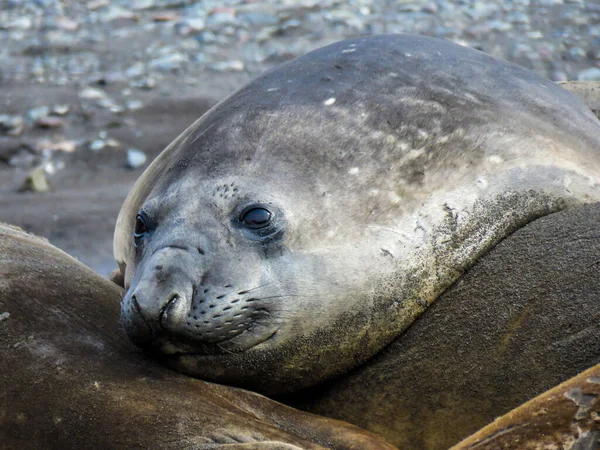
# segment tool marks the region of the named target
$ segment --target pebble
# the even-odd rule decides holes
[[[30,172],[25,179],[18,190],[22,192],[27,191],[41,193],[49,191],[49,185],[47,180],[45,171],[43,167],[38,167]]]
[[[57,128],[62,128],[64,125],[64,120],[59,117],[51,116],[43,117],[35,121],[35,125],[40,128],[48,129]]]
[[[25,149],[19,149],[17,153],[8,160],[8,164],[13,167],[25,168],[33,166],[37,162],[38,158],[33,154]]]
[[[70,106],[65,104],[66,105],[56,105],[52,107],[51,112],[52,115],[60,116],[64,116],[67,115],[70,109]]]
[[[88,87],[80,91],[78,95],[81,99],[92,100],[98,100],[107,98],[107,95],[103,90],[95,88]]]
[[[244,63],[239,60],[233,60],[231,61],[225,61],[213,63],[208,65],[209,69],[217,72],[236,71],[243,71],[245,67]]]
[[[127,77],[131,78],[135,78],[141,76],[146,72],[146,68],[144,63],[140,62],[136,62],[135,64],[126,69],[125,74]]]
[[[133,111],[141,109],[144,105],[142,101],[136,100],[129,100],[131,101],[127,101],[126,106],[129,110]]]
[[[41,106],[29,110],[26,115],[27,119],[32,122],[34,122],[34,123],[46,118],[50,113],[50,107],[48,106]]]
[[[150,61],[148,65],[149,69],[153,70],[166,71],[171,71],[176,70],[181,68],[183,63],[190,61],[187,55],[180,53],[172,54],[157,58]]]
[[[77,141],[71,140],[61,140],[57,141],[45,140],[41,140],[36,143],[35,148],[38,153],[52,152],[59,151],[68,153],[72,153],[76,150],[78,145]]]
[[[600,81],[600,68],[590,68],[580,72],[577,76],[577,80],[580,81]]]
[[[90,142],[89,149],[93,151],[98,151],[103,149],[106,147],[106,143],[104,140],[100,139]]]
[[[24,126],[24,122],[22,117],[17,115],[0,115],[0,132],[6,134],[10,136],[19,136],[23,131]]]
[[[135,149],[128,149],[127,152],[127,167],[131,169],[136,169],[142,167],[146,163],[147,157],[143,151]]]

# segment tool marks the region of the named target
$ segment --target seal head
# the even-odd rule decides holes
[[[170,365],[188,374],[271,393],[303,388],[343,373],[365,362],[401,333],[482,254],[513,231],[535,219],[568,206],[600,200],[600,123],[580,101],[554,84],[522,68],[454,44],[433,38],[392,35],[351,39],[315,51],[267,73],[218,104],[178,137],[151,165],[134,186],[121,211],[115,234],[115,254],[128,290],[122,304],[122,323],[134,342],[159,351]]]

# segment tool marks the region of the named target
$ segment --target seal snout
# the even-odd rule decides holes
[[[163,328],[167,329],[175,325],[182,324],[186,317],[189,308],[188,307],[189,302],[186,301],[185,297],[179,294],[175,294],[165,305],[161,311],[159,318],[159,322]]]
[[[147,341],[149,337],[148,334],[154,337],[165,332],[177,334],[177,330],[181,328],[187,317],[191,302],[188,296],[181,292],[172,293],[167,295],[162,295],[155,290],[148,291],[139,285],[131,295],[125,297],[124,302],[129,304],[129,308],[124,308],[125,315],[129,320],[126,321],[125,326],[136,341]]]

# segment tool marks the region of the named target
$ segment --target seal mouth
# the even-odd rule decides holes
[[[261,338],[257,342],[253,342],[250,346],[236,346],[232,342],[235,338],[230,339],[216,343],[207,344],[203,343],[194,343],[176,338],[171,337],[167,338],[161,337],[156,338],[151,345],[156,348],[163,354],[169,356],[185,356],[204,357],[225,356],[231,354],[237,354],[257,349],[257,347],[265,345],[269,341],[275,338],[279,331],[279,327],[272,332]]]

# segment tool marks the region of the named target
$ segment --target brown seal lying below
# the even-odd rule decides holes
[[[369,449],[394,449],[381,439],[352,425],[298,411],[248,391],[204,382],[184,376],[158,365],[143,355],[129,342],[118,321],[122,290],[42,239],[0,223],[0,440],[0,448],[5,449],[200,449]]]
[[[600,448],[600,379],[600,365],[596,365],[575,377],[550,390],[501,417],[455,446],[450,450],[550,450],[568,448],[574,450],[595,450]]]

